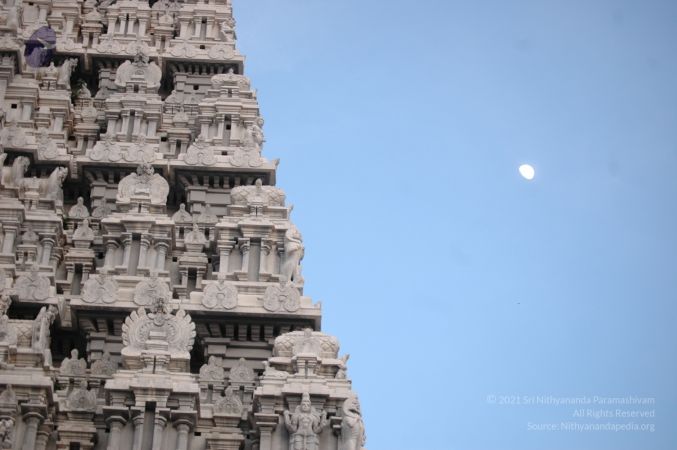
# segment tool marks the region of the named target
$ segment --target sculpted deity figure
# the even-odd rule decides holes
[[[338,379],[346,379],[347,377],[347,361],[349,360],[350,356],[348,353],[341,358],[342,363],[336,374],[335,378]]]
[[[361,412],[359,402],[356,396],[351,396],[344,401],[342,409],[343,415],[341,423],[341,430],[339,438],[339,450],[362,450],[366,440],[364,423],[361,416]]]
[[[300,263],[304,255],[304,247],[300,231],[292,224],[285,234],[285,243],[284,247],[285,255],[285,260],[281,268],[281,280],[296,283],[301,283],[302,279],[300,267]]]
[[[70,89],[70,78],[72,73],[77,65],[78,61],[77,58],[67,58],[62,64],[59,68],[58,76],[57,81],[57,86],[62,87],[66,89]]]
[[[79,353],[77,349],[71,349],[71,356],[64,358],[61,364],[60,371],[60,375],[71,376],[85,376],[87,367],[85,359],[78,359],[78,353]]]
[[[78,197],[76,205],[71,207],[68,213],[68,217],[72,219],[84,219],[90,216],[89,212],[87,208],[84,204],[84,200],[83,197]]]
[[[18,278],[15,284],[15,290],[19,298],[23,300],[43,301],[49,298],[51,285],[48,278],[39,272],[39,266],[34,263],[28,273],[23,275]]]
[[[47,179],[40,179],[40,194],[49,200],[56,200],[63,201],[63,190],[62,186],[68,174],[68,169],[65,167],[56,167]]]
[[[212,212],[210,204],[206,203],[208,204],[205,204],[205,208],[200,214],[198,217],[198,222],[201,223],[213,224],[218,222],[218,217]]]
[[[194,222],[193,226],[192,231],[186,234],[185,239],[186,244],[197,244],[203,246],[208,242],[205,235],[199,228],[198,224]]]
[[[219,359],[214,356],[210,356],[207,364],[205,364],[200,368],[199,375],[201,380],[214,381],[219,381],[221,382],[225,380],[225,373],[221,363]]]
[[[284,419],[285,425],[290,435],[289,450],[319,450],[319,435],[328,423],[326,412],[320,413],[312,406],[308,392],[304,392],[302,397],[301,404],[296,407],[293,413],[288,410],[284,410]]]
[[[32,339],[31,345],[34,350],[44,351],[49,349],[50,345],[50,328],[58,313],[56,307],[52,305],[48,307],[42,307],[33,323],[31,339]]]
[[[7,316],[7,312],[11,303],[11,297],[6,293],[2,293],[0,296],[0,342],[5,342],[11,345],[17,343],[17,331],[9,322],[9,317]]]
[[[4,178],[3,182],[6,187],[20,187],[23,183],[24,178],[30,164],[29,158],[24,156],[19,156],[14,159],[11,167],[8,172],[4,174]]]
[[[220,26],[220,30],[224,39],[228,42],[232,42],[234,38],[234,30],[236,22],[232,17],[228,17],[223,21],[221,22]]]
[[[92,375],[107,376],[112,376],[117,370],[117,365],[111,358],[109,352],[105,351],[102,358],[92,363],[91,367],[91,371]]]
[[[185,203],[181,203],[179,206],[179,210],[173,214],[172,219],[175,222],[192,222],[193,220],[192,216],[186,209]]]
[[[88,241],[92,241],[94,238],[94,231],[90,228],[88,219],[84,219],[80,224],[73,234],[73,240]]]
[[[4,418],[0,420],[0,448],[6,449],[10,449],[13,447],[14,437],[14,430],[15,426],[14,419],[10,418]]]

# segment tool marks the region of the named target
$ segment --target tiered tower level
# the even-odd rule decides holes
[[[262,157],[263,125],[255,90],[244,73],[244,57],[238,52],[230,0],[185,1],[5,0],[0,13],[0,226],[0,449],[194,450],[362,450],[364,429],[358,402],[347,376],[347,355],[340,355],[338,340],[320,332],[321,308],[304,294],[300,263],[305,253],[301,235],[291,220],[284,192],[274,186],[278,161]]]

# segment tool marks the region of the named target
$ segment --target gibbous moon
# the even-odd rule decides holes
[[[535,175],[535,171],[534,167],[528,164],[524,164],[519,167],[519,172],[523,178],[530,181],[534,179]]]

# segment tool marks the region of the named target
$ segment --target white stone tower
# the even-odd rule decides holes
[[[238,52],[231,0],[6,0],[0,11],[0,242],[0,449],[38,450],[189,450],[362,450],[365,438],[359,405],[346,372],[348,356],[340,356],[338,340],[320,332],[321,309],[304,294],[300,263],[305,252],[300,232],[292,223],[284,192],[275,186],[277,161],[262,156],[263,126],[255,91],[244,73],[244,57]]]

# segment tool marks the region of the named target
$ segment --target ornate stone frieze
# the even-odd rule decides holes
[[[204,294],[202,298],[202,304],[206,307],[211,309],[216,308],[232,309],[237,306],[238,294],[237,288],[233,285],[227,282],[224,277],[220,277],[216,283],[209,284],[204,290]]]
[[[336,359],[340,348],[338,340],[334,337],[310,329],[306,329],[302,331],[295,331],[283,334],[277,337],[274,342],[273,356],[292,357],[301,354],[308,354],[315,355],[321,358],[331,358]]]
[[[110,304],[115,302],[118,289],[118,284],[113,277],[106,274],[95,274],[90,276],[83,286],[82,300],[87,303],[92,303]]]
[[[282,310],[289,312],[295,312],[299,310],[300,306],[300,295],[298,289],[291,284],[283,282],[277,285],[268,286],[263,297],[263,305],[265,309],[272,312],[276,312]]]
[[[171,299],[172,295],[171,291],[166,283],[158,278],[157,273],[153,272],[150,277],[139,282],[135,288],[133,299],[134,303],[140,306],[146,306],[154,304],[157,300],[161,300],[167,302]]]
[[[133,198],[148,198],[152,204],[165,205],[169,191],[169,186],[166,180],[160,175],[156,174],[152,165],[145,163],[138,166],[137,171],[123,178],[118,185],[117,201],[129,201]]]
[[[112,360],[108,352],[104,352],[102,358],[92,363],[90,370],[92,375],[100,376],[104,376],[108,377],[113,375],[117,371],[118,367],[117,363]]]
[[[122,338],[124,347],[134,350],[146,350],[148,342],[151,338],[151,332],[155,332],[163,336],[166,340],[169,351],[182,352],[189,352],[192,348],[195,336],[195,324],[182,308],[174,315],[168,313],[166,305],[162,306],[162,300],[157,298],[152,312],[148,313],[143,307],[131,313],[126,319],[122,327]]]
[[[199,374],[200,380],[205,381],[216,381],[220,382],[224,381],[225,377],[225,372],[219,360],[215,356],[210,356],[208,363],[203,365],[200,369]]]
[[[271,186],[263,186],[261,180],[257,179],[254,186],[240,186],[236,187],[231,190],[231,202],[235,205],[249,206],[250,205],[275,206],[284,206],[286,196],[281,189]]]
[[[71,391],[67,397],[66,402],[66,408],[70,411],[75,411],[92,412],[96,411],[97,401],[96,392],[87,389],[87,383],[84,379],[79,386]]]
[[[49,279],[44,275],[40,273],[37,265],[34,265],[27,274],[20,276],[16,281],[14,288],[19,299],[23,301],[46,301],[50,296],[50,289],[51,285]]]
[[[216,163],[216,160],[213,149],[208,145],[202,134],[200,134],[194,143],[189,146],[184,159],[185,164],[194,165],[210,166]]]
[[[242,402],[233,391],[230,387],[225,390],[225,395],[217,397],[214,401],[213,410],[214,414],[219,414],[235,416],[239,416],[242,414],[244,407]]]
[[[252,368],[248,366],[244,358],[240,358],[238,362],[230,369],[229,377],[228,378],[230,383],[250,383],[255,381],[256,377],[255,373]]]

